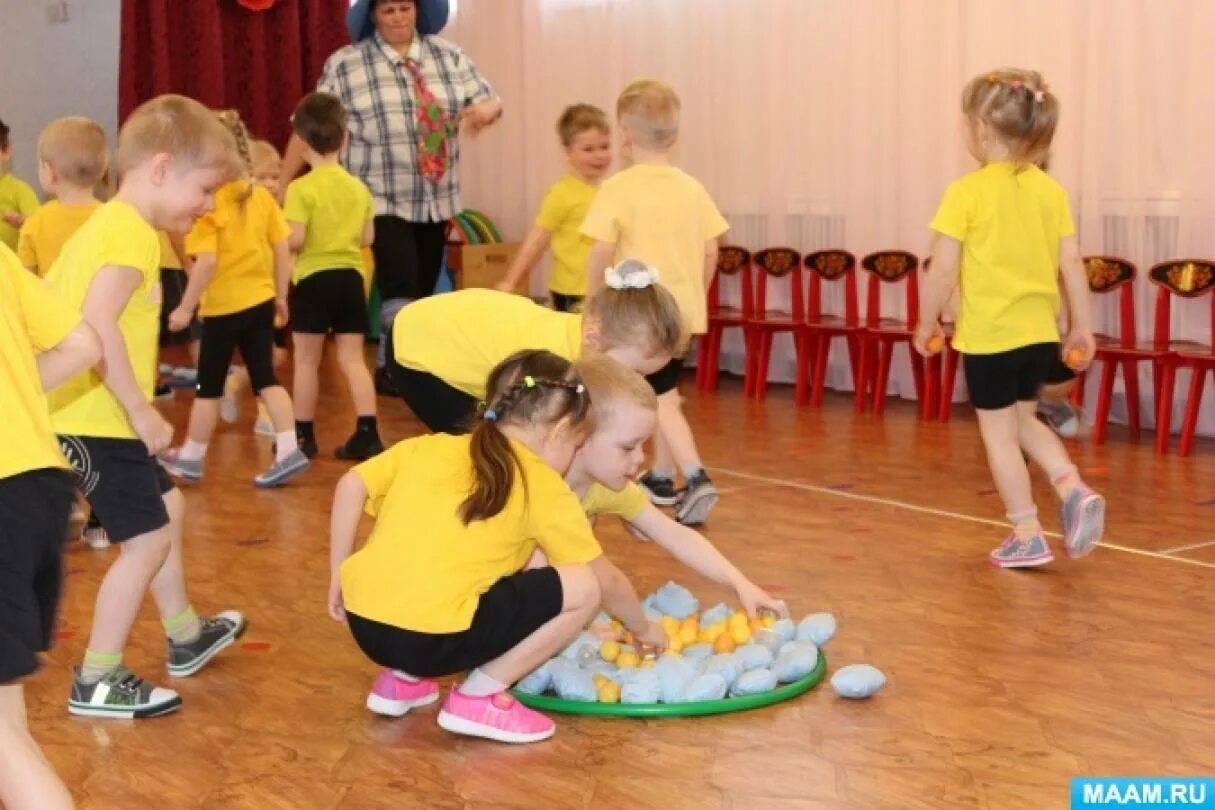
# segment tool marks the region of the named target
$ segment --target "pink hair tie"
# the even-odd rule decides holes
[[[1034,93],[1034,101],[1039,104],[1043,103],[1045,99],[1045,93],[1043,90],[1039,90]]]

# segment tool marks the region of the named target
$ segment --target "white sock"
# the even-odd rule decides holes
[[[294,429],[281,432],[276,432],[275,439],[276,461],[282,461],[292,454],[298,447],[298,441]]]
[[[465,681],[458,687],[460,692],[471,697],[486,697],[506,690],[507,686],[488,675],[479,668],[473,670]]]
[[[208,444],[200,443],[187,438],[178,452],[177,457],[179,460],[188,461],[202,460],[205,456]]]
[[[391,670],[392,674],[398,679],[412,683],[416,683],[421,679],[399,670]]]
[[[692,465],[685,466],[682,471],[684,475],[685,481],[690,480],[703,473],[704,471],[702,464],[697,463]]]

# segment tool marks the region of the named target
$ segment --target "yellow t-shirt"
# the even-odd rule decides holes
[[[28,184],[9,173],[1,173],[0,178],[0,242],[12,250],[16,250],[19,237],[19,230],[11,226],[2,218],[4,214],[15,213],[28,217],[39,208],[38,198],[34,191]]]
[[[157,234],[160,241],[161,259],[161,265],[162,269],[184,269],[184,264],[182,260],[178,255],[171,239],[168,233],[158,229]]]
[[[550,248],[553,258],[548,287],[551,291],[564,295],[585,295],[587,287],[587,271],[592,240],[581,233],[580,229],[597,191],[596,187],[573,175],[567,175],[548,189],[535,224],[551,233]]]
[[[1012,162],[1001,162],[988,165],[950,184],[930,228],[963,243],[960,281],[962,304],[952,345],[965,354],[991,354],[1038,343],[1058,341],[1059,281],[1059,240],[1076,233],[1065,190],[1042,170],[1032,166],[1018,171]]]
[[[491,369],[513,354],[524,349],[544,349],[569,360],[576,360],[581,352],[582,315],[574,313],[559,313],[540,306],[526,298],[494,290],[470,289],[431,296],[408,304],[397,315],[392,329],[394,354],[398,363],[407,368],[431,374],[473,397],[484,400],[486,383]]]
[[[362,243],[365,227],[374,217],[372,194],[365,185],[339,165],[315,167],[305,175],[291,182],[287,189],[284,210],[286,220],[304,225],[306,232],[305,240],[296,259],[294,273],[295,283],[324,270],[349,268],[362,271]]]
[[[84,205],[66,205],[56,200],[52,200],[29,216],[20,230],[17,253],[22,264],[28,268],[34,268],[38,275],[45,276],[66,242],[88,219],[101,205],[100,201],[94,200]]]
[[[67,242],[47,275],[47,280],[65,299],[74,312],[81,311],[91,285],[100,269],[109,265],[136,269],[141,275],[140,284],[119,316],[118,322],[135,376],[144,395],[151,402],[156,378],[161,300],[159,240],[155,231],[131,205],[118,200],[111,200],[101,206]],[[75,376],[49,394],[51,420],[56,433],[75,436],[137,438],[122,406],[106,386],[95,368]]]
[[[504,510],[492,518],[463,525],[458,509],[473,485],[469,436],[435,434],[402,441],[377,457],[354,468],[368,490],[367,512],[377,519],[366,545],[343,563],[340,572],[345,608],[363,618],[418,632],[453,633],[469,629],[480,598],[498,579],[521,570],[538,546],[553,565],[589,563],[603,554],[576,496],[568,489],[558,472],[521,444],[511,442],[522,469]]]
[[[603,183],[584,220],[581,232],[593,239],[616,244],[615,262],[630,258],[644,261],[657,269],[660,283],[669,290],[677,301],[689,334],[703,334],[707,327],[707,290],[704,269],[706,243],[726,232],[729,227],[704,187],[695,179],[674,166],[637,165],[620,172]]]
[[[583,509],[588,516],[607,515],[616,515],[627,521],[633,520],[650,504],[649,499],[636,483],[629,481],[622,490],[614,491],[597,482],[592,484],[581,501]]]
[[[78,312],[64,303],[45,282],[30,273],[7,247],[0,245],[0,389],[3,399],[0,422],[0,479],[37,469],[66,467],[51,425],[48,408],[34,356],[52,348],[64,339],[82,321]]]
[[[186,249],[189,255],[216,253],[216,270],[200,301],[199,313],[203,318],[226,315],[250,309],[276,297],[274,258],[272,246],[287,239],[290,231],[282,211],[270,193],[256,184],[251,195],[242,206],[241,199],[248,188],[248,181],[237,179],[217,189],[214,209],[196,221],[186,240]]]

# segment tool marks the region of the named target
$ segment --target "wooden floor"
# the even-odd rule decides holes
[[[992,571],[985,556],[1005,531],[973,420],[960,405],[951,425],[917,423],[909,403],[894,403],[884,418],[854,417],[848,397],[830,396],[821,411],[793,408],[790,389],[775,386],[763,404],[743,399],[737,380],[725,380],[717,395],[697,395],[687,383],[688,413],[723,495],[707,531],[712,540],[757,581],[787,599],[796,615],[828,609],[840,619],[838,637],[826,647],[830,667],[865,661],[884,669],[890,683],[874,701],[848,703],[824,686],[779,707],[721,717],[644,721],[560,717],[553,741],[520,748],[456,737],[436,728],[433,706],[394,722],[373,716],[362,705],[374,671],[342,627],[326,618],[328,504],[343,466],[329,455],[351,425],[335,368],[328,368],[326,401],[341,418],[318,428],[325,458],[299,483],[274,492],[256,491],[250,480],[269,460],[269,447],[251,436],[252,409],[216,437],[204,484],[187,489],[187,561],[193,601],[200,610],[244,609],[252,625],[243,640],[196,677],[177,684],[185,707],[171,716],[131,723],[73,718],[66,711],[70,666],[82,656],[96,584],[113,554],[73,545],[60,641],[28,688],[32,728],[82,806],[98,808],[723,808],[1053,808],[1066,806],[1069,777],[1081,775],[1209,775],[1215,771],[1215,655],[1210,632],[1215,561],[1215,450],[1203,443],[1190,459],[1154,457],[1149,438],[1134,446],[1118,430],[1101,449],[1078,443],[1072,449],[1084,475],[1110,498],[1108,547],[1077,563],[1061,561],[1034,572]],[[674,577],[709,601],[728,596],[612,526],[601,533],[608,552],[646,592]],[[126,660],[138,672],[163,681],[163,640],[149,599]],[[386,438],[403,439],[419,429],[400,403],[381,399]],[[1052,495],[1044,485],[1038,498],[1049,529],[1058,530]],[[180,430],[190,401],[183,392],[169,408]]]

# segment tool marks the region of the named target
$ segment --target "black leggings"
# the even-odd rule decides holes
[[[266,388],[279,385],[273,363],[275,305],[273,299],[248,309],[226,315],[206,317],[203,321],[197,376],[197,397],[201,399],[214,399],[222,397],[226,379],[235,349],[239,349],[249,375],[253,391],[257,393]]]
[[[454,387],[432,374],[402,367],[395,359],[392,349],[391,331],[387,336],[388,343],[387,368],[398,393],[419,420],[432,432],[457,435],[469,432],[478,403],[476,398]]]

